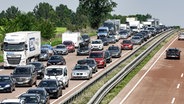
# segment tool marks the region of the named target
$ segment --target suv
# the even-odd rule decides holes
[[[92,51],[91,53],[90,51],[89,58],[94,58],[97,63],[97,67],[104,67],[102,68],[106,67],[106,65],[105,52],[103,51]]]
[[[32,86],[34,83],[36,86],[37,78],[37,71],[35,70],[35,66],[33,65],[24,65],[20,66],[17,66],[14,70],[12,74],[11,72],[12,77],[15,81],[16,86],[26,86],[24,85]]]
[[[2,100],[0,104],[25,104],[25,101],[22,99],[6,99]]]
[[[64,64],[63,66],[59,65],[54,65],[46,67],[45,71],[45,75],[44,79],[56,79],[62,81],[64,85],[63,88],[68,87],[69,83],[69,78],[67,72],[67,68]]]
[[[98,40],[93,40],[91,43],[91,50],[103,50],[103,43],[101,39],[96,39]]]
[[[175,58],[180,59],[180,55],[181,51],[177,48],[170,48],[166,50],[166,56],[167,60],[169,58]]]

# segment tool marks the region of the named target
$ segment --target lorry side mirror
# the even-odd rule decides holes
[[[3,44],[1,44],[1,50],[3,50]]]

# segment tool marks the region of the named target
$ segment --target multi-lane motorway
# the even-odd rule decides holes
[[[130,82],[110,103],[111,104],[184,104],[183,96],[184,86],[184,63],[183,65],[184,57],[184,53],[183,55],[184,49],[184,41],[182,40],[177,40],[177,36],[176,36],[163,47],[149,62]],[[172,47],[173,48],[179,48],[181,51],[181,58],[180,60],[172,59],[165,59],[166,55],[165,50]]]
[[[149,104],[156,100],[158,104],[163,104],[163,102],[167,102],[165,104],[172,101],[175,102],[177,101],[179,95],[177,92],[181,89],[182,85],[182,77],[177,79],[179,72],[181,77],[182,76],[182,68],[178,68],[183,60],[182,55],[180,60],[168,60],[164,59],[165,55],[164,52],[165,52],[164,48],[160,53],[161,56],[156,56],[158,57],[152,59],[154,59],[158,61],[152,61],[156,63],[154,64],[150,63],[150,66],[146,67],[142,70],[140,72],[128,86],[110,103],[115,104],[117,104],[121,102],[123,104],[125,103],[130,104]],[[100,68],[97,73],[93,74],[93,78],[90,80],[70,80],[69,83],[69,87],[64,90],[63,91],[63,95],[57,99],[52,99],[50,100],[51,104],[58,104],[76,91],[83,86],[89,83],[94,80],[97,76],[104,72],[106,68],[107,68],[111,65],[115,63],[120,59],[118,58],[113,58],[113,61],[104,68]],[[74,53],[70,53],[64,57],[66,61],[66,64],[68,68],[68,72],[69,76],[70,76],[72,68],[73,68],[77,61],[77,60],[82,59],[88,57],[86,56],[76,56],[76,52]],[[6,98],[16,98],[21,94],[26,92],[30,87],[16,87],[16,90],[11,93],[0,93],[0,101]],[[171,45],[170,43],[171,46],[181,48],[181,51],[183,46],[183,53],[184,51],[184,46],[181,45],[184,41],[179,41],[175,40]],[[4,74],[2,75],[8,74],[8,75],[14,70],[12,69],[0,69],[0,74]],[[129,55],[131,50],[126,50],[121,52],[123,57]],[[167,97],[166,95],[173,93],[172,97]],[[116,45],[120,45],[121,39],[120,41],[116,43]],[[176,90],[175,92],[174,86],[175,83],[176,85]],[[107,49],[108,46],[105,46],[104,50]],[[97,37],[92,37],[93,40]],[[172,74],[167,74],[167,72],[169,72]],[[36,82],[39,83],[40,79]],[[134,95],[134,92],[138,92],[137,94],[135,93]],[[138,45],[133,48],[140,46]],[[163,69],[158,69],[158,68],[162,68]],[[156,58],[161,57],[158,59]],[[160,72],[158,71],[163,70]],[[137,84],[135,83],[140,82]],[[145,75],[143,74],[146,73]],[[160,89],[158,88],[161,87]],[[140,94],[142,95],[137,95]],[[181,100],[181,95],[180,98]]]

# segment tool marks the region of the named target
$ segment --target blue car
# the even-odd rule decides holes
[[[52,55],[54,54],[53,47],[52,46],[48,44],[43,44],[45,45],[41,45],[41,50],[44,49],[45,49],[49,50],[49,54]]]
[[[12,78],[11,76],[7,75],[0,75],[0,92],[11,92],[15,90],[15,83]]]

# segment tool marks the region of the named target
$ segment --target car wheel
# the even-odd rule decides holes
[[[69,87],[69,80],[66,85],[66,87]]]

